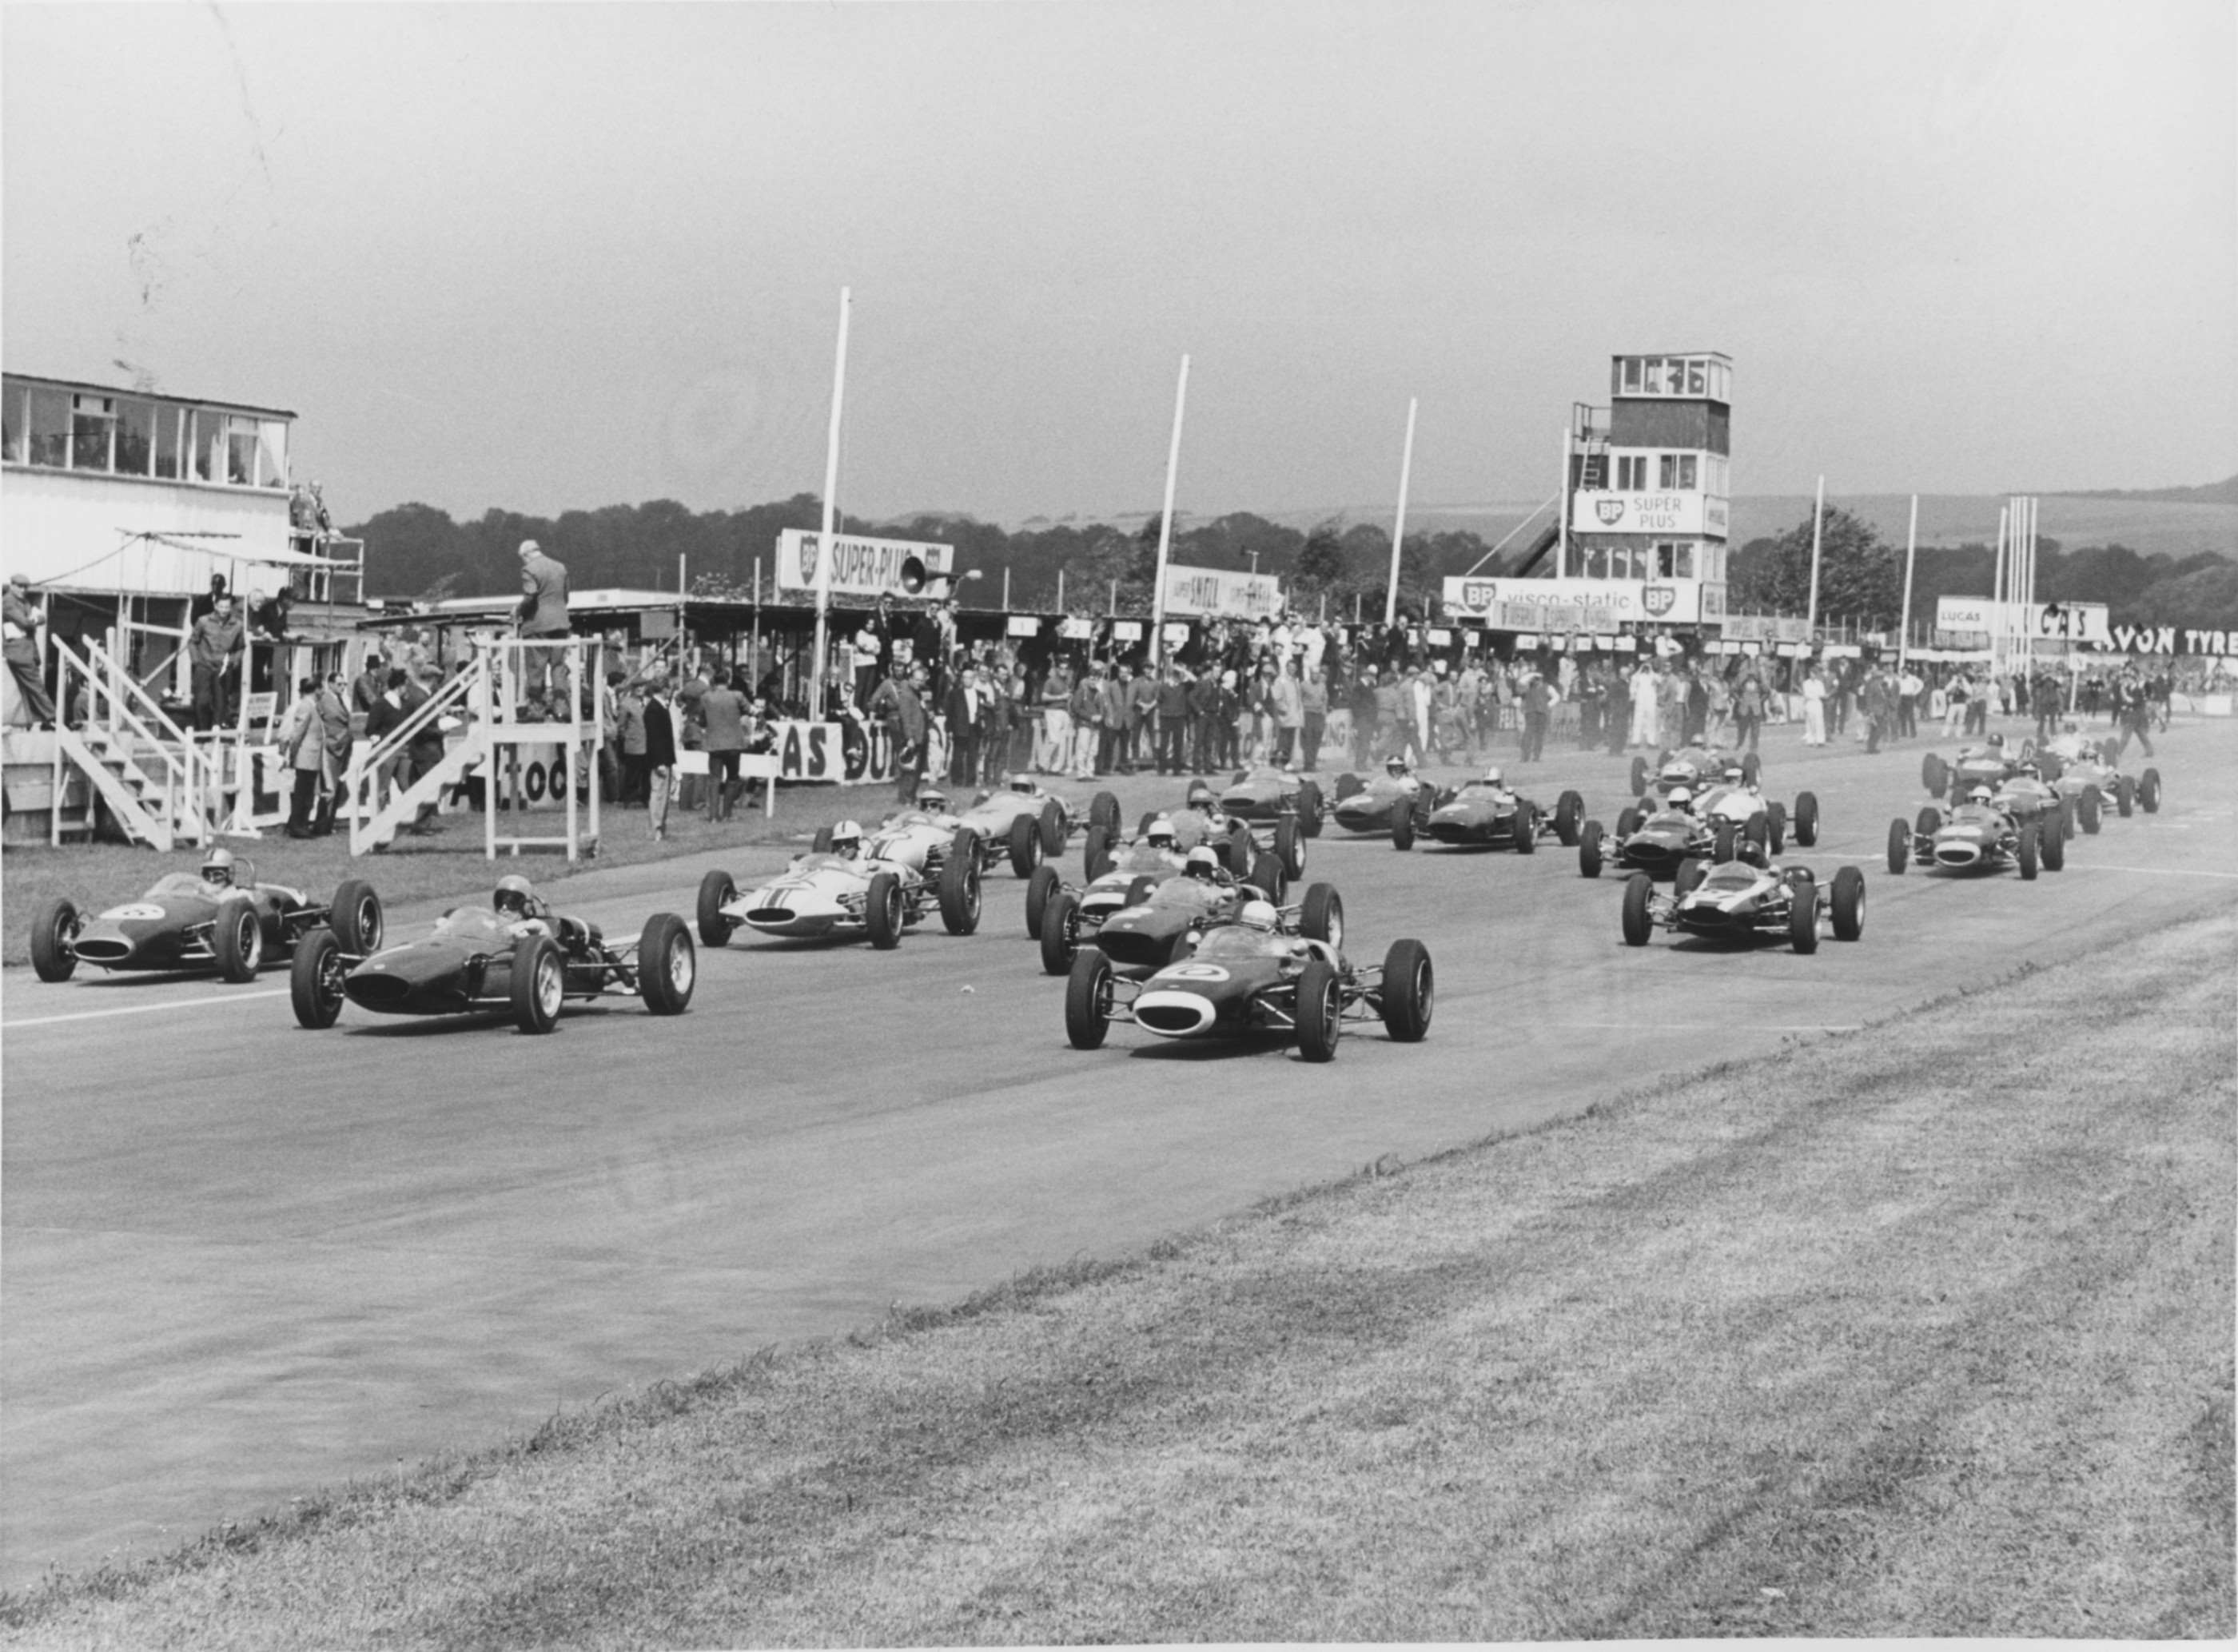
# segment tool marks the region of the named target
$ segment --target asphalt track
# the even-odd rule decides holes
[[[1870,895],[1862,942],[1731,953],[1659,937],[1644,951],[1619,944],[1618,880],[1579,878],[1573,850],[1467,855],[1330,835],[1312,844],[1308,876],[1341,889],[1353,957],[1374,961],[1402,934],[1426,941],[1437,967],[1436,1021],[1422,1046],[1348,1036],[1334,1066],[1308,1067],[1288,1052],[1164,1044],[1123,1026],[1093,1054],[1065,1045],[1060,983],[1042,975],[1022,924],[1022,883],[994,874],[977,936],[913,930],[897,952],[742,938],[701,958],[692,1013],[656,1021],[632,1001],[570,1011],[552,1037],[526,1037],[499,1021],[379,1022],[352,1008],[325,1034],[295,1027],[279,973],[250,985],[96,977],[51,987],[10,969],[0,1009],[0,1586],[160,1550],[318,1489],[522,1431],[611,1391],[724,1364],[773,1342],[853,1329],[896,1305],[944,1301],[1035,1265],[1120,1252],[1281,1191],[1574,1112],[1630,1084],[1891,1016],[1930,999],[2238,902],[2238,725],[2191,723],[2160,739],[2167,805],[2074,841],[2064,873],[1967,879],[1884,873],[1886,824],[1920,804],[1918,742],[1868,757],[1854,743],[1805,753],[1791,728],[1765,739],[1768,790],[1817,790],[1827,816],[1814,867],[1864,866]],[[782,863],[771,849],[586,874],[566,907],[631,935],[653,909],[690,912],[700,873],[720,862],[745,880]],[[1623,803],[1623,764],[1566,750],[1513,776],[1545,805],[1571,784],[1606,821]],[[1176,783],[1138,776],[1114,786],[1132,815],[1178,796]],[[392,934],[438,911],[431,902],[391,912]]]

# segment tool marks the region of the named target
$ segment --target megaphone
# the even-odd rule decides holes
[[[904,595],[915,596],[922,591],[927,583],[928,571],[921,558],[912,555],[904,558],[897,582],[898,590]]]

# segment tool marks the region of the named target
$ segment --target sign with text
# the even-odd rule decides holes
[[[1460,576],[1443,579],[1443,601],[1450,614],[1482,618],[1501,629],[1611,631],[1622,623],[1639,622],[1647,618],[1642,595],[1645,582],[1575,578],[1524,579]],[[1549,607],[1575,611],[1580,623],[1569,624],[1566,611],[1561,623],[1521,623],[1529,609]],[[1516,605],[1506,619],[1496,618],[1503,604]]]
[[[1588,531],[1724,537],[1727,532],[1728,504],[1725,498],[1695,492],[1659,491],[1645,492],[1579,492],[1573,497],[1572,524],[1578,529]]]
[[[1945,597],[1938,598],[1935,630],[1947,633],[1986,636],[1996,630],[2009,638],[2030,637],[2045,640],[2106,644],[2111,640],[2109,606],[2094,603],[1999,603],[1990,598]]]
[[[1280,581],[1278,576],[1170,565],[1165,570],[1164,609],[1169,614],[1270,619],[1281,611]]]
[[[954,551],[949,545],[834,533],[829,571],[829,590],[836,594],[871,595],[920,595],[930,581],[952,572]],[[778,535],[775,578],[779,589],[816,591],[824,561],[821,533],[790,528]]]
[[[1807,621],[1803,618],[1770,616],[1727,614],[1722,618],[1723,632],[1727,638],[1743,641],[1800,643],[1807,640],[1809,630]]]

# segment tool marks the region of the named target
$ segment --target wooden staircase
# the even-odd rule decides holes
[[[82,679],[86,715],[81,727],[55,729],[55,794],[62,796],[65,767],[82,772],[126,837],[166,852],[182,845],[202,845],[211,841],[225,810],[222,748],[199,741],[180,728],[101,641],[82,638],[83,660],[68,649],[61,651],[57,687],[59,704],[73,704],[74,678]],[[60,809],[56,810],[52,840],[58,843],[64,827]]]

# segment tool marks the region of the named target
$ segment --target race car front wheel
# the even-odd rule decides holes
[[[35,914],[30,941],[30,954],[36,975],[43,982],[61,982],[73,975],[78,961],[73,946],[81,926],[79,911],[69,898],[57,896],[43,902]]]
[[[1065,1008],[1065,1024],[1069,1041],[1075,1049],[1090,1050],[1102,1047],[1108,1029],[1113,999],[1113,972],[1110,963],[1099,948],[1083,950],[1075,959],[1069,974]]]
[[[340,941],[331,929],[322,927],[309,931],[297,944],[291,966],[290,993],[293,1009],[301,1027],[320,1031],[330,1028],[338,1018],[344,998],[342,982],[345,968]]]
[[[252,902],[244,896],[234,896],[222,904],[213,925],[211,942],[223,980],[237,983],[254,981],[262,964],[264,939],[261,922]]]
[[[558,946],[549,936],[535,935],[516,945],[510,985],[510,1004],[516,1027],[521,1032],[540,1034],[550,1033],[556,1026],[564,996],[563,963]]]
[[[1652,878],[1646,872],[1635,872],[1626,882],[1621,910],[1621,934],[1626,945],[1636,948],[1645,947],[1653,930],[1651,910],[1653,890]]]
[[[1301,1054],[1306,1061],[1321,1063],[1334,1059],[1342,1028],[1342,989],[1335,969],[1322,958],[1308,961],[1296,986],[1296,1024]]]
[[[1431,1023],[1434,996],[1434,972],[1429,950],[1418,939],[1394,940],[1385,956],[1381,985],[1381,1014],[1388,1036],[1395,1041],[1414,1042],[1425,1039]]]
[[[332,928],[344,950],[366,956],[381,950],[384,934],[384,916],[381,899],[369,883],[358,880],[346,880],[337,889],[332,909]]]
[[[649,1011],[657,1015],[681,1014],[689,1005],[696,981],[696,953],[689,928],[679,915],[658,912],[648,920],[642,932],[637,955],[639,994]]]
[[[723,909],[737,899],[734,882],[729,873],[718,869],[708,871],[702,879],[697,899],[697,923],[701,942],[715,948],[726,946],[732,932],[732,922]]]

